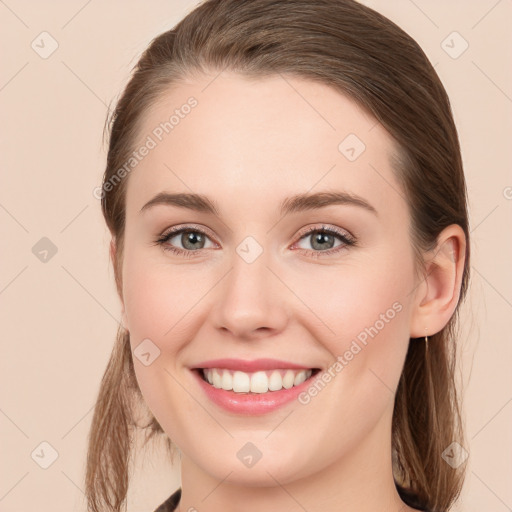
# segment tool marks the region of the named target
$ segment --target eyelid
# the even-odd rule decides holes
[[[319,231],[333,232],[334,233],[345,236],[348,240],[355,240],[355,237],[351,233],[344,229],[323,224],[320,226],[312,226],[306,227],[300,230],[297,236],[300,239],[312,232]],[[214,239],[216,238],[211,230],[204,225],[190,223],[192,224],[179,224],[166,230],[159,236],[162,238],[182,230],[188,230],[192,231],[197,229],[199,232],[203,232],[211,238]]]
[[[170,228],[165,230],[158,238],[164,238],[170,235],[174,234],[178,234],[183,231],[197,231],[203,233],[209,237],[214,242],[216,238],[211,230],[205,226],[198,224],[190,223],[192,224],[180,224],[173,226]]]
[[[351,241],[355,241],[355,237],[350,233],[347,230],[333,226],[323,224],[320,226],[311,226],[304,228],[299,232],[298,236],[299,240],[313,232],[326,232],[330,234],[335,234],[339,236],[345,237],[346,239]]]

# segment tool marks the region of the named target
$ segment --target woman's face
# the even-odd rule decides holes
[[[141,127],[136,165],[130,168],[126,199],[126,226],[122,270],[124,323],[130,334],[137,379],[146,403],[166,433],[178,445],[190,468],[217,479],[253,485],[276,484],[269,474],[283,484],[331,467],[343,468],[346,461],[379,467],[390,464],[390,431],[394,397],[407,350],[419,290],[414,271],[408,208],[389,161],[393,142],[383,127],[348,99],[327,86],[305,80],[277,77],[250,80],[230,72],[198,79],[176,85],[148,113]],[[197,369],[207,361],[227,358],[245,361],[269,358],[286,362],[264,367],[262,362],[241,375],[242,366],[236,360],[229,374],[242,388],[261,369],[252,384],[283,386],[273,370],[298,367],[323,370],[301,385],[299,394],[293,389],[248,393],[220,390],[202,380]],[[146,204],[161,194],[201,195],[216,207],[217,214],[197,206],[198,201],[161,199]],[[188,228],[191,232],[166,236],[171,228]],[[284,378],[288,388],[296,373]],[[218,378],[229,386],[230,376]],[[229,368],[227,361],[213,366]]]

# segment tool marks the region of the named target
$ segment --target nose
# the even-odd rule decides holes
[[[215,327],[234,338],[247,340],[274,335],[284,330],[290,316],[289,301],[290,292],[269,266],[269,262],[265,252],[254,261],[249,263],[235,253],[232,262],[232,267],[217,288],[217,293],[211,314]]]

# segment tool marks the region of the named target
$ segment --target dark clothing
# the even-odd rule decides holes
[[[180,500],[181,496],[181,488],[177,489],[170,497],[157,508],[154,512],[174,512]]]
[[[417,509],[423,512],[431,512],[430,509],[426,508],[421,504],[416,496],[411,492],[405,488],[401,487],[400,485],[395,482],[395,485],[402,501],[406,503],[410,507]]]
[[[157,508],[154,512],[174,512],[180,500],[181,496],[181,488],[177,489],[170,497]],[[421,506],[414,495],[410,493],[405,489],[397,485],[397,489],[401,498],[407,505],[411,507],[416,508],[420,511],[425,512],[431,512],[427,509],[421,508]]]

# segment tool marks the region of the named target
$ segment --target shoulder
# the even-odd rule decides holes
[[[160,505],[156,508],[154,512],[174,512],[180,500],[181,496],[181,488],[177,489],[171,496]]]

